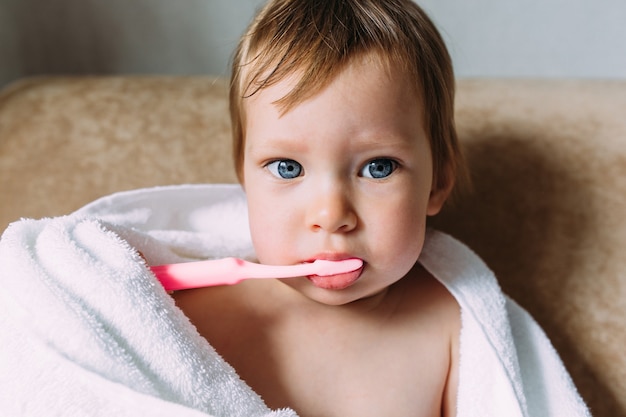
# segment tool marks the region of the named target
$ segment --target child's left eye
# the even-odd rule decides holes
[[[266,166],[267,168],[275,177],[285,179],[293,179],[300,176],[302,174],[303,168],[301,164],[296,161],[288,159],[278,160],[269,163]]]
[[[398,165],[396,161],[386,158],[378,158],[380,159],[375,159],[369,162],[363,167],[359,173],[360,176],[367,178],[376,179],[380,179],[385,178],[392,174],[396,169]]]

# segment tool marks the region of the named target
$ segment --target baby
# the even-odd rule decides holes
[[[439,213],[463,168],[453,121],[454,81],[449,55],[438,32],[424,12],[410,0],[272,0],[260,12],[240,42],[234,59],[231,89],[231,114],[234,136],[234,153],[238,175],[247,195],[251,233],[259,262],[286,266],[321,259],[360,258],[365,263],[358,271],[329,277],[314,276],[271,280],[250,280],[235,286],[203,288],[174,293],[176,301],[198,330],[272,408],[291,407],[302,416],[452,416],[456,414],[460,320],[460,307],[443,285],[417,262],[425,240],[426,218]]]

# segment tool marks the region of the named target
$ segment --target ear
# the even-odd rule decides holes
[[[427,211],[427,215],[433,216],[439,213],[450,194],[455,184],[455,179],[449,164],[445,168],[443,173],[434,177],[428,202]]]

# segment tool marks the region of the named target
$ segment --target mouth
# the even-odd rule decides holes
[[[361,267],[353,271],[339,274],[322,276],[318,275],[313,275],[307,276],[307,279],[315,286],[322,289],[331,290],[340,290],[348,288],[357,282],[361,276],[365,267],[365,262]],[[326,257],[324,258],[328,260],[341,260],[337,258],[331,259]]]

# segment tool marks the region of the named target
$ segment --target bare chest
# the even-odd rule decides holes
[[[338,308],[330,308],[307,310],[279,304],[280,308],[252,306],[243,296],[231,297],[227,292],[207,293],[177,298],[177,303],[196,326],[198,330],[251,387],[259,394],[270,408],[292,407],[301,417],[318,416],[364,417],[371,416],[440,416],[451,364],[451,347],[450,328],[432,318],[444,316],[438,302],[428,307],[426,302],[411,300],[408,308],[396,308],[380,311],[345,311]],[[421,305],[418,313],[412,305]]]
[[[321,337],[314,342],[293,344],[296,349],[290,353],[282,353],[281,361],[248,362],[233,358],[239,364],[240,372],[271,407],[292,407],[302,416],[440,416],[443,393],[445,389],[448,361],[444,354],[430,346],[424,346],[413,349],[391,344],[381,333],[381,340],[371,340],[367,343],[357,343],[339,339]]]
[[[302,321],[283,326],[258,323],[252,326],[242,323],[235,328],[232,321],[228,329],[212,329],[204,335],[253,389],[258,393],[271,408],[291,407],[302,416],[439,416],[449,365],[449,350],[445,335],[439,335],[431,329],[417,329],[410,335],[393,328],[376,328],[361,324],[347,329],[318,320]]]

